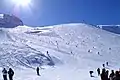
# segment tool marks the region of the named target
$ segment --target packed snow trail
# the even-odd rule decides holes
[[[106,68],[110,70],[113,69],[118,69],[120,65],[120,63],[118,63],[120,58],[119,54],[120,50],[120,36],[100,29],[94,27],[90,25],[80,23],[78,24],[64,24],[52,26],[44,27],[40,27],[34,28],[26,26],[19,26],[15,28],[2,28],[0,32],[0,39],[1,37],[0,44],[0,64],[1,70],[0,68],[1,71],[3,67],[7,68],[11,67],[15,70],[15,74],[14,79],[17,80],[69,80],[100,80],[96,73],[96,69],[98,68],[102,68],[102,64],[108,61],[110,65]],[[40,77],[37,76],[35,70],[37,66],[41,67],[40,71],[41,75]],[[89,74],[90,69],[91,70],[95,71],[93,75],[96,77],[91,78]],[[48,50],[48,55],[47,53]]]

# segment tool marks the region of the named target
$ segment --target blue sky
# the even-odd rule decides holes
[[[120,0],[33,0],[32,3],[32,4],[29,9],[24,7],[25,8],[21,8],[16,12],[18,13],[17,16],[19,16],[23,21],[26,25],[35,26],[40,26],[51,25],[67,23],[76,23],[83,22],[83,21],[89,24],[95,24],[93,25],[100,24],[120,24]],[[14,13],[14,5],[11,4],[7,1],[9,0],[4,1],[1,0],[0,7],[0,13]]]

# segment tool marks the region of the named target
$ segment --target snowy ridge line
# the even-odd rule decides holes
[[[99,26],[120,26],[120,25],[96,25]]]
[[[109,27],[107,26],[111,27],[115,26],[120,27],[120,25],[98,25],[96,26],[102,29],[104,27],[102,26],[107,27]]]

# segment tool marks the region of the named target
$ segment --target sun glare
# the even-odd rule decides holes
[[[14,5],[20,6],[24,6],[22,7],[27,6],[31,3],[31,0],[14,0],[12,1],[16,4]]]

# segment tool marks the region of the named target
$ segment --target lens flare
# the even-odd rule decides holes
[[[31,2],[31,0],[12,0],[15,5],[25,7],[25,6],[29,6]]]

